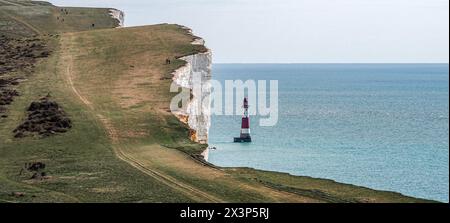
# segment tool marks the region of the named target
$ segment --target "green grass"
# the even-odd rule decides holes
[[[155,181],[116,158],[111,149],[111,144],[104,130],[95,119],[63,85],[64,81],[57,73],[55,69],[58,58],[53,56],[51,59],[40,64],[31,78],[19,87],[21,95],[10,108],[9,118],[0,120],[0,167],[0,200],[6,201],[35,202],[135,202],[139,201],[148,202],[171,202],[190,201],[186,197]],[[12,130],[18,125],[25,116],[25,111],[29,103],[46,94],[50,91],[53,99],[60,103],[72,119],[74,127],[68,133],[42,139],[37,137],[33,138],[17,139],[13,138]],[[24,162],[41,161],[47,164],[46,172],[51,176],[51,180],[30,182],[29,175],[17,176]],[[15,198],[10,196],[10,192],[25,192],[26,196],[22,198]],[[50,40],[56,46],[57,40]]]
[[[321,199],[327,202],[338,203],[348,202],[353,203],[361,202],[368,203],[372,202],[391,203],[391,202],[398,203],[431,202],[435,202],[429,200],[419,199],[405,196],[399,193],[384,191],[379,191],[364,187],[355,186],[355,185],[339,183],[332,180],[313,178],[312,177],[296,176],[284,173],[257,170],[249,168],[230,168],[226,171],[234,175],[247,180],[256,181],[273,188],[284,190],[305,196],[312,197],[321,197]]]

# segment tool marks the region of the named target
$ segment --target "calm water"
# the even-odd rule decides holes
[[[233,137],[238,136],[240,128],[240,116],[213,116],[210,134],[210,144],[218,149],[210,152],[209,161],[220,166],[243,166],[329,179],[384,190],[396,191],[407,195],[449,202],[449,79],[448,64],[420,65],[394,65],[380,64],[376,65],[348,64],[344,65],[318,64],[261,65],[247,64],[232,65],[216,64],[213,68],[213,78],[219,81],[241,79],[279,80],[279,123],[273,127],[258,127],[259,116],[251,117],[253,144],[232,144]]]

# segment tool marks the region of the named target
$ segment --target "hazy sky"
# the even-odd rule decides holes
[[[368,62],[449,62],[449,0],[443,0],[50,0],[53,4],[65,6],[90,6],[119,8],[125,12],[125,26],[132,26],[167,22],[181,24],[191,27],[195,34],[205,38],[208,47],[212,49],[215,63],[246,63],[250,62],[265,63],[308,63],[312,62],[331,63],[345,62],[349,63]]]

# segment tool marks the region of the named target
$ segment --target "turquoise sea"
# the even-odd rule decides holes
[[[267,170],[286,172],[297,175],[331,179],[342,182],[383,190],[396,191],[406,195],[449,202],[449,64],[213,64],[213,78],[223,83],[226,80],[279,80],[279,121],[275,127],[259,127],[259,116],[251,116],[251,122],[253,142],[249,144],[233,143],[233,137],[239,136],[241,116],[213,116],[209,139],[210,147],[218,148],[209,152],[209,161],[219,166],[250,167]]]

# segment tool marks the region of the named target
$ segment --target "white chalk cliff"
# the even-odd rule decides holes
[[[203,144],[208,144],[208,136],[210,125],[210,108],[209,99],[211,91],[210,81],[211,77],[212,54],[210,50],[207,50],[207,52],[191,55],[179,58],[187,62],[184,66],[173,72],[173,81],[179,86],[185,88],[190,89],[191,93],[191,101],[185,109],[178,110],[175,114],[182,122],[187,123],[191,131],[190,136],[191,140]],[[204,45],[204,41],[202,39],[198,38],[191,43],[194,44]],[[201,86],[201,90],[195,90],[193,86]]]
[[[109,13],[111,17],[117,20],[118,20],[118,27],[124,27],[124,19],[125,15],[124,12],[116,9],[109,9]]]

